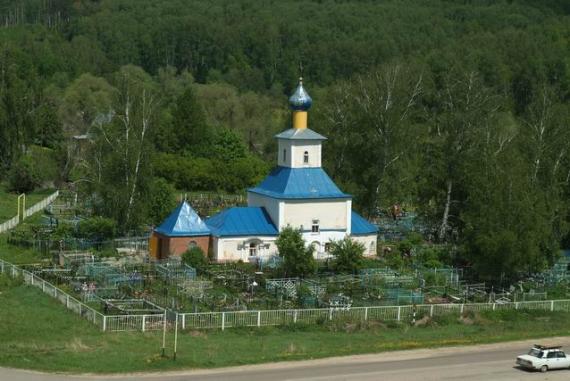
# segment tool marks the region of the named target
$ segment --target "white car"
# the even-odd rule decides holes
[[[540,370],[542,373],[552,369],[566,369],[570,368],[570,357],[566,356],[564,352],[562,351],[560,346],[548,346],[536,345],[532,348],[531,348],[528,354],[519,356],[517,357],[516,364],[521,367],[533,370]]]

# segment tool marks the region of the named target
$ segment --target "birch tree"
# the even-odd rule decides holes
[[[96,142],[94,148],[100,154],[95,156],[102,161],[94,160],[92,173],[99,173],[95,180],[96,186],[96,192],[99,199],[98,207],[102,213],[115,218],[124,229],[135,227],[140,220],[145,204],[141,199],[149,185],[150,155],[152,148],[149,136],[155,123],[153,119],[157,101],[152,82],[148,76],[140,69],[132,66],[128,66],[121,69],[116,78],[119,94],[116,100],[116,111],[110,123],[101,123],[96,126]]]
[[[425,189],[422,196],[422,200],[435,226],[436,238],[440,241],[448,240],[452,231],[457,228],[458,217],[464,192],[461,182],[468,175],[465,171],[465,164],[472,158],[476,160],[478,153],[474,148],[477,139],[485,135],[480,133],[500,111],[503,99],[484,86],[475,72],[460,73],[452,72],[442,79],[441,87],[435,92],[429,138],[425,148],[424,165],[430,175],[426,177],[426,182],[432,184]],[[501,137],[493,137],[502,140],[504,145],[513,137],[507,134]]]
[[[327,148],[335,152],[334,157],[330,157],[333,174],[348,182],[348,190],[357,192],[357,200],[370,215],[390,204],[413,193],[414,165],[414,145],[418,137],[413,127],[419,115],[424,80],[421,71],[397,65],[390,65],[381,68],[366,76],[358,76],[354,80],[343,83],[334,90],[322,111],[326,121],[325,129],[328,133],[330,140]]]

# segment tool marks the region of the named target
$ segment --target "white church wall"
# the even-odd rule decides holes
[[[377,234],[373,234],[369,235],[365,235],[353,236],[351,237],[354,241],[359,242],[363,244],[365,248],[365,256],[375,256],[377,253]]]
[[[264,207],[269,215],[274,225],[275,225],[278,230],[282,219],[280,211],[280,200],[250,192],[248,192],[248,206],[253,207]]]
[[[218,252],[217,259],[218,262],[224,262],[237,261],[241,260],[245,262],[249,261],[250,253],[250,245],[252,242],[255,246],[255,252],[257,257],[269,257],[277,254],[277,248],[275,244],[276,237],[262,236],[247,236],[243,237],[218,237],[214,239],[217,241]]]
[[[313,220],[318,220],[320,230],[341,230],[346,233],[350,209],[347,214],[347,208],[350,208],[350,204],[345,199],[333,200],[284,200],[283,226],[289,225],[296,228],[303,226],[303,230],[311,230],[313,222]]]
[[[307,247],[311,244],[313,244],[315,248],[314,256],[318,259],[326,259],[329,255],[325,249],[327,244],[333,241],[338,241],[344,239],[346,235],[346,231],[321,231],[318,233],[306,232],[306,231],[302,233],[302,236],[305,241]]]

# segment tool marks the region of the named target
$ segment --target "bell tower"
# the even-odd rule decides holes
[[[308,128],[308,111],[312,104],[312,100],[303,85],[303,79],[299,77],[299,83],[296,89],[289,99],[289,104],[292,111],[292,128],[277,135],[279,149],[277,161],[278,166],[292,168],[317,168],[321,167],[322,142],[327,139],[325,137]]]

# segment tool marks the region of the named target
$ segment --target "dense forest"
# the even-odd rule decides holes
[[[327,136],[324,155],[326,171],[354,198],[355,207],[370,218],[397,202],[416,210],[429,226],[434,240],[456,245],[459,261],[473,264],[478,273],[494,276],[538,269],[553,261],[561,245],[568,247],[570,184],[570,2],[563,0],[461,0],[343,0],[0,0],[0,179],[14,191],[28,191],[39,186],[72,184],[91,199],[97,213],[113,218],[126,230],[144,223],[156,223],[171,209],[175,191],[200,191],[241,192],[261,179],[274,163],[274,134],[290,125],[286,99],[295,86],[302,64],[306,85],[315,102],[310,114],[310,127]]]

